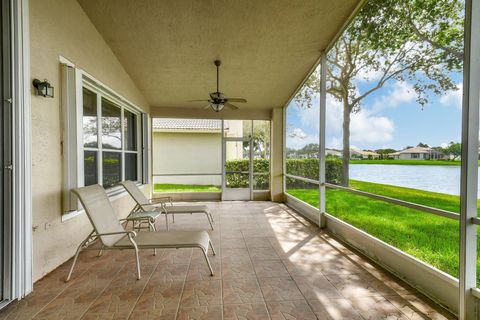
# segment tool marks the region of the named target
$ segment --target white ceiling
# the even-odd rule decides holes
[[[320,52],[326,47],[358,5],[359,0],[249,0],[243,1],[231,0],[77,0],[152,107],[172,107],[201,108],[205,103],[189,103],[185,100],[208,98],[208,93],[215,90],[215,70],[213,60],[219,58],[223,61],[220,73],[220,90],[230,97],[244,97],[249,103],[240,105],[245,109],[270,109],[284,105],[320,56]]]

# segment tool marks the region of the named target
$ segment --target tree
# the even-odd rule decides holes
[[[298,150],[292,148],[288,148],[287,146],[286,151],[286,157],[289,158],[297,158]]]
[[[461,70],[463,55],[463,3],[459,0],[383,0],[381,1],[368,1],[351,24],[333,46],[327,56],[327,93],[342,105],[343,113],[343,140],[342,161],[344,186],[348,186],[349,177],[350,130],[351,114],[360,111],[366,98],[392,80],[410,83],[417,97],[417,101],[422,107],[427,104],[431,95],[440,95],[449,90],[458,90],[451,76],[451,72]],[[300,107],[311,107],[313,96],[320,86],[319,72],[314,72],[294,99]],[[358,80],[363,80],[363,85],[360,90]]]
[[[379,154],[380,154],[380,159],[387,159],[389,158],[389,154],[396,152],[396,150],[394,149],[389,148],[385,148],[383,149],[378,149],[374,151]]]
[[[266,159],[270,151],[270,123],[267,121],[254,121],[252,139],[253,149],[254,155]]]
[[[427,144],[425,144],[421,142],[417,145],[417,147],[428,148],[429,148],[429,145]]]
[[[384,148],[386,149],[379,149],[375,150],[375,152],[381,155],[385,155],[390,154],[396,152],[396,150],[394,149],[388,148]]]
[[[319,144],[311,143],[304,146],[304,147],[299,150],[299,154],[302,155],[306,156],[308,158],[316,157],[318,156],[319,148]]]
[[[453,156],[453,160],[457,160],[461,155],[461,143],[456,143],[452,141],[449,144],[446,148],[443,149],[444,153],[449,155]]]
[[[105,148],[117,149],[121,149],[122,140],[121,137],[121,121],[120,117],[110,117],[102,117],[102,143]],[[86,146],[91,147],[97,147],[98,142],[97,141],[98,128],[97,117],[87,116],[89,117],[84,117],[83,124],[83,131],[84,139]]]

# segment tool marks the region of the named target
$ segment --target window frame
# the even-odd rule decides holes
[[[150,169],[149,163],[151,134],[150,134],[149,115],[135,105],[91,75],[79,68],[73,63],[60,55],[61,71],[62,75],[61,96],[62,162],[62,213],[61,218],[62,222],[72,219],[84,212],[77,198],[71,193],[72,189],[85,186],[84,175],[84,153],[83,128],[83,88],[90,90],[118,106],[135,114],[137,123],[136,134],[137,144],[136,148],[137,156],[137,179],[136,183],[139,187],[149,183]],[[111,200],[121,197],[127,192],[119,185],[106,189],[107,194]],[[97,155],[97,165],[98,183],[102,182],[103,176],[100,150]],[[121,179],[125,177],[125,169],[122,163],[122,170]],[[99,128],[97,134],[101,133],[101,126]],[[97,117],[99,111],[97,107]],[[101,139],[97,142],[101,143]]]
[[[82,74],[81,84],[77,91],[77,106],[80,110],[81,115],[78,120],[79,122],[78,131],[79,149],[78,157],[80,161],[78,176],[80,186],[85,186],[84,159],[84,151],[88,151],[97,152],[97,175],[98,179],[97,183],[103,186],[103,153],[108,152],[121,153],[121,172],[120,181],[125,181],[125,154],[136,154],[137,166],[137,179],[134,181],[141,184],[143,168],[142,169],[143,162],[141,149],[143,132],[142,123],[142,112],[139,108],[128,102],[120,96],[85,74]],[[104,148],[102,140],[102,103],[103,99],[120,109],[121,135],[121,149]],[[84,147],[83,140],[83,90],[84,88],[92,92],[96,95],[97,109],[97,147]],[[125,150],[125,110],[135,115],[136,150]],[[113,186],[105,188],[109,194],[114,190],[118,190],[119,186]]]

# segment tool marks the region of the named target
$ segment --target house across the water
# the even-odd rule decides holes
[[[444,157],[443,153],[435,149],[428,147],[420,147],[418,146],[416,147],[407,148],[403,150],[389,154],[389,158],[390,157],[396,160],[436,160],[443,159]]]
[[[355,149],[351,149],[350,152],[350,159],[354,160],[355,159],[376,159],[380,158],[380,154],[377,153],[372,151]]]

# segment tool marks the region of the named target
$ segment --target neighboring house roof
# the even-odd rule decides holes
[[[351,153],[356,154],[358,154],[364,156],[379,156],[381,155],[375,152],[362,150],[356,149],[351,149]]]
[[[331,149],[326,148],[325,151],[326,154],[337,155],[341,155],[342,151],[341,153],[341,150]]]
[[[219,132],[221,129],[221,120],[207,119],[187,119],[165,118],[153,118],[152,123],[153,130],[159,132]],[[224,121],[224,128],[228,130],[228,121]]]
[[[438,153],[440,152],[431,148],[423,147],[414,147],[412,148],[408,148],[394,153],[388,154],[391,155],[410,154],[411,153],[428,154],[438,152]]]

